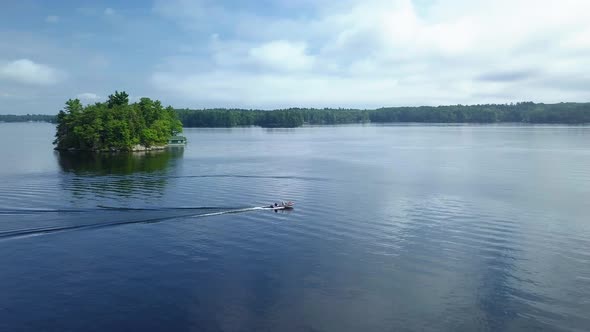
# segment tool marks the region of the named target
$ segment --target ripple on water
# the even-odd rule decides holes
[[[146,169],[121,174],[115,169],[92,169],[91,173],[65,169],[54,172],[14,174],[0,178],[0,235],[5,253],[0,259],[5,282],[0,287],[5,302],[0,301],[0,328],[20,326],[19,316],[33,322],[55,322],[41,328],[58,330],[78,319],[100,323],[116,317],[106,304],[115,302],[124,306],[126,317],[181,317],[168,324],[168,329],[188,329],[183,317],[209,317],[208,324],[198,320],[194,328],[204,330],[230,326],[247,330],[315,329],[320,330],[556,330],[579,331],[590,327],[590,253],[590,227],[586,220],[590,190],[588,129],[573,135],[566,129],[470,127],[367,126],[355,127],[300,128],[292,131],[266,131],[254,128],[231,130],[187,130],[191,143],[181,156],[154,170]],[[266,205],[276,200],[295,200],[297,208],[289,213],[255,210],[238,213],[232,209]],[[50,319],[45,315],[58,305],[72,313],[67,319]],[[84,298],[59,297],[61,291],[89,295]],[[287,147],[292,153],[272,151],[276,145]],[[14,239],[19,234],[33,237]],[[90,308],[85,313],[75,308]]]

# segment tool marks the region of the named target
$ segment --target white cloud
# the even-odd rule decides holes
[[[3,98],[10,98],[15,97],[15,95],[11,93],[1,92],[0,93],[0,97]]]
[[[45,17],[45,22],[48,23],[58,23],[59,21],[59,16],[52,15]]]
[[[237,69],[242,69],[247,68],[261,72],[292,72],[307,71],[312,69],[315,60],[313,56],[307,54],[307,45],[303,42],[283,40],[274,40],[263,43],[250,43],[238,41],[229,41],[223,40],[215,34],[210,37],[209,50],[211,54],[211,58],[217,67],[233,67]]]
[[[104,10],[104,14],[108,16],[114,15],[115,14],[115,10],[111,8],[107,8]]]
[[[307,46],[301,42],[292,42],[284,40],[276,40],[257,46],[251,48],[248,53],[249,57],[256,63],[269,68],[288,71],[297,71],[310,69],[313,63],[313,57],[306,54],[306,50]]]
[[[96,101],[100,99],[100,96],[94,93],[86,92],[85,92],[77,95],[76,97],[81,100],[86,101],[92,102]]]
[[[372,105],[502,102],[529,100],[549,102],[587,100],[582,88],[590,79],[590,44],[590,21],[587,14],[590,10],[590,2],[583,0],[499,0],[492,2],[457,0],[420,1],[420,6],[410,0],[380,0],[332,2],[324,1],[304,3],[310,15],[260,16],[255,13],[216,5],[206,5],[200,1],[177,0],[156,3],[155,12],[176,20],[191,31],[212,31],[222,27],[225,33],[211,37],[208,57],[191,58],[187,56],[160,65],[152,80],[153,86],[173,96],[196,102],[208,98],[219,105],[244,103],[275,106],[302,103]]]
[[[27,84],[38,85],[52,85],[57,83],[64,78],[65,74],[58,70],[44,64],[39,64],[27,59],[21,59],[9,62],[4,62],[0,61],[0,79]]]

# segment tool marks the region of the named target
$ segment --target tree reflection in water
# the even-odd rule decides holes
[[[75,200],[86,198],[91,199],[95,196],[101,197],[101,201],[108,200],[115,202],[121,197],[142,200],[161,197],[170,177],[174,172],[184,153],[184,148],[169,148],[164,150],[140,152],[97,153],[87,152],[55,152],[58,163],[65,176],[62,177],[62,189],[71,192]]]

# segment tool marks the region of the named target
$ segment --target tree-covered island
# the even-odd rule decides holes
[[[92,105],[83,106],[79,99],[71,99],[67,101],[64,110],[60,111],[56,118],[57,125],[54,144],[56,150],[112,151],[134,151],[160,149],[166,146],[170,137],[182,132],[182,123],[177,119],[175,110],[170,106],[164,108],[159,100],[154,101],[148,98],[141,98],[139,102],[129,104],[129,97],[127,93],[117,91],[104,102],[98,102]]]

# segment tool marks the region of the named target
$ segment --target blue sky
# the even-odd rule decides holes
[[[125,90],[135,99],[144,96],[160,99],[167,105],[192,108],[215,107],[277,108],[297,106],[316,107],[367,107],[483,103],[585,101],[590,100],[590,2],[585,0],[507,0],[485,1],[449,0],[318,0],[208,1],[204,0],[106,1],[72,1],[4,0],[0,6],[0,113],[57,113],[66,99],[78,97],[88,104],[102,99],[115,90]]]

